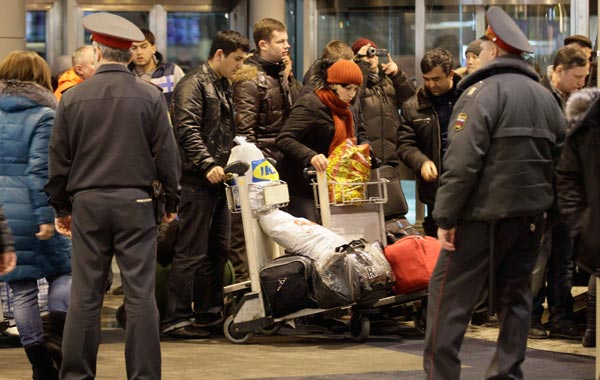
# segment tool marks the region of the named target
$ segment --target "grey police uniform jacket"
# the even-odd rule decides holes
[[[501,56],[459,82],[459,88],[464,91],[454,108],[449,127],[449,146],[444,158],[441,186],[437,193],[434,217],[440,226],[447,229],[455,226],[459,220],[476,221],[490,221],[506,218],[538,214],[550,208],[553,200],[552,184],[554,172],[553,157],[556,153],[557,143],[563,139],[566,127],[563,115],[551,93],[538,82],[539,77],[519,56]]]
[[[140,188],[149,190],[153,180],[158,179],[163,183],[166,196],[165,207],[167,212],[176,212],[179,201],[178,189],[181,166],[173,132],[169,119],[166,102],[159,88],[134,76],[123,64],[104,64],[99,67],[94,76],[64,93],[58,108],[49,148],[49,180],[45,187],[51,203],[60,215],[70,214],[71,196],[82,190],[108,188]]]

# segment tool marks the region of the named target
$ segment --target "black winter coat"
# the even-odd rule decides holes
[[[231,89],[229,83],[226,79],[219,79],[214,71],[206,63],[187,75],[179,82],[174,91],[173,98],[174,109],[173,113],[174,131],[182,157],[183,168],[181,181],[185,183],[208,186],[209,182],[206,178],[207,172],[215,166],[225,166],[230,155],[235,132]]]
[[[254,142],[267,158],[272,158],[276,161],[281,160],[282,156],[277,148],[275,140],[290,112],[292,105],[297,98],[301,87],[297,80],[290,76],[286,82],[283,78],[284,65],[280,62],[276,63],[269,62],[255,54],[246,59],[244,67],[237,73],[233,88],[236,126],[238,135],[247,136],[249,142]]]
[[[280,175],[288,184],[290,193],[307,198],[312,197],[312,190],[308,180],[303,177],[303,169],[310,165],[311,158],[319,153],[328,156],[329,147],[334,136],[335,130],[333,116],[328,107],[324,105],[315,93],[311,92],[300,98],[295,104],[289,117],[277,138],[277,145],[286,158],[282,162]]]
[[[400,160],[415,173],[420,201],[428,205],[433,205],[442,171],[441,132],[438,115],[430,98],[432,96],[424,86],[420,86],[415,94],[402,105],[401,112],[401,123],[398,133],[398,141],[397,150]],[[438,181],[430,182],[424,181],[421,176],[421,165],[430,160],[434,162],[438,171]],[[453,80],[455,90],[461,78],[455,74]]]
[[[400,71],[393,77],[386,76],[381,70],[378,75],[367,74],[367,84],[360,96],[362,111],[367,138],[376,156],[385,164],[395,167],[401,162],[398,153],[400,118],[399,111],[403,104],[415,94],[415,89],[404,72]]]
[[[558,201],[560,209],[575,241],[577,250],[575,256],[579,264],[586,270],[599,274],[600,264],[600,241],[597,236],[600,229],[600,168],[600,97],[594,101],[581,122],[568,131],[568,135],[563,146],[557,170],[557,185]]]

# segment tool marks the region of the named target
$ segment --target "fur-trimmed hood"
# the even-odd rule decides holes
[[[307,72],[306,76],[309,76],[309,83],[312,88],[316,90],[326,87],[326,70],[333,64],[330,60],[319,58],[313,63]]]
[[[0,80],[0,109],[8,112],[15,111],[41,106],[47,107],[55,110],[57,106],[57,100],[53,93],[49,90],[36,83],[14,80]]]
[[[237,71],[233,79],[233,82],[237,82],[245,80],[256,80],[258,76],[258,71],[264,71],[267,75],[275,78],[279,77],[285,68],[282,62],[273,63],[266,60],[254,52],[253,51],[246,59],[241,69]]]

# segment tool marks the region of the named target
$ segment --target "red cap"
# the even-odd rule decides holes
[[[351,47],[354,54],[357,54],[360,49],[364,46],[370,43],[371,47],[377,48],[376,44],[372,41],[366,38],[359,38],[359,39],[355,41],[353,45]]]

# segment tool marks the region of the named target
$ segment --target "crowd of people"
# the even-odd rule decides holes
[[[0,190],[0,279],[11,286],[18,335],[33,369],[33,379],[94,379],[100,335],[100,313],[114,257],[119,267],[127,315],[126,352],[127,378],[159,379],[161,375],[160,335],[189,339],[207,338],[224,320],[223,287],[226,262],[231,260],[239,280],[248,278],[242,222],[228,211],[225,194],[225,169],[237,134],[256,145],[290,185],[290,214],[320,221],[303,170],[308,165],[325,172],[330,152],[347,139],[370,144],[372,167],[381,166],[390,181],[399,187],[402,163],[416,174],[419,199],[428,207],[422,230],[442,242],[441,254],[430,282],[424,360],[427,380],[460,378],[459,350],[468,324],[498,323],[498,347],[485,378],[521,379],[527,338],[583,338],[574,321],[571,291],[575,255],[593,275],[600,265],[588,257],[599,250],[592,234],[598,226],[600,205],[595,197],[598,91],[585,89],[590,68],[592,42],[585,36],[570,36],[556,53],[553,65],[540,77],[523,57],[534,49],[513,20],[499,7],[489,7],[485,35],[466,46],[466,66],[461,69],[449,51],[439,46],[426,52],[420,62],[423,84],[416,89],[404,71],[373,41],[362,36],[352,44],[331,40],[300,83],[294,76],[286,25],[268,17],[254,24],[252,52],[249,39],[234,30],[220,30],[213,39],[207,62],[187,73],[158,53],[154,34],[112,13],[94,13],[83,18],[83,25],[92,35],[92,43],[75,50],[70,66],[52,82],[49,65],[34,52],[14,51],[0,61]],[[157,225],[177,220],[179,232],[173,246],[164,312],[159,317],[155,296]],[[49,281],[48,315],[43,323],[37,301],[39,278]],[[582,341],[585,346],[595,345],[595,318],[592,313]],[[549,324],[542,325],[543,299],[548,298]],[[595,294],[589,297],[589,310],[595,310]],[[595,288],[595,275],[590,276],[590,289]]]

